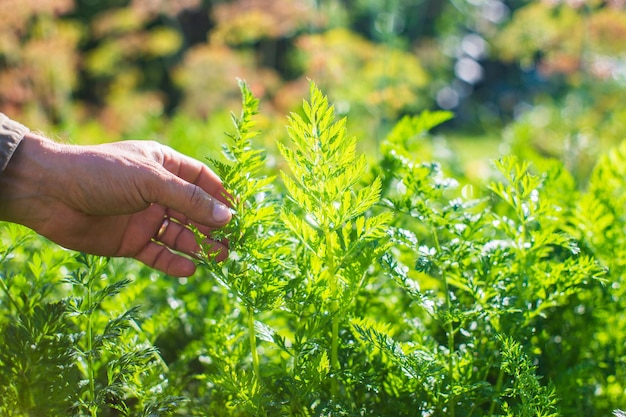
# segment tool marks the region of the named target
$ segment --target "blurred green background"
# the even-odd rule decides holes
[[[213,0],[0,0],[0,110],[32,128],[75,143],[92,143],[131,138],[156,139],[197,157],[215,151],[229,128],[228,113],[240,111],[240,97],[236,78],[245,78],[262,102],[264,131],[282,135],[286,113],[298,107],[308,91],[308,79],[314,80],[335,104],[338,113],[349,115],[349,130],[366,144],[378,142],[401,116],[439,108],[453,111],[456,117],[436,131],[462,160],[469,176],[481,176],[485,159],[512,152],[537,161],[550,157],[561,158],[583,184],[599,153],[621,141],[626,121],[626,101],[622,99],[626,84],[626,13],[624,1],[540,0],[531,1],[471,0]]]

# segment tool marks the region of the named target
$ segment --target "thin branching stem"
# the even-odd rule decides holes
[[[332,387],[332,391],[333,395],[336,395],[338,390],[338,377],[337,373],[339,372],[338,348],[339,344],[339,318],[337,313],[334,313],[332,320],[332,328],[331,351],[331,360],[333,372]],[[332,303],[336,305],[336,302]]]
[[[87,287],[87,312],[86,310],[87,318],[87,369],[89,381],[89,408],[92,417],[96,417],[97,415],[95,382],[93,342],[93,312],[92,308],[93,288],[93,277],[89,277]]]
[[[339,362],[338,358],[339,342],[339,322],[341,318],[339,314],[339,306],[337,300],[334,300],[331,304],[332,323],[331,326],[331,367],[333,375],[331,389],[334,397],[338,391],[338,382]],[[326,261],[329,272],[329,278],[332,292],[336,297],[338,293],[336,277],[335,260],[331,249],[332,243],[332,231],[327,227],[325,231],[326,249]]]
[[[497,379],[496,384],[495,391],[496,395],[494,395],[491,403],[490,406],[488,415],[493,415],[495,411],[495,409],[497,405],[497,401],[502,390],[503,381],[504,377],[504,370],[502,366],[500,366],[500,368]]]
[[[257,381],[260,381],[260,372],[259,357],[257,347],[256,335],[254,321],[254,311],[252,307],[248,306],[247,310],[248,316],[248,328],[250,347],[252,359],[253,368]]]
[[[130,319],[129,324],[138,335],[142,335],[146,343],[150,345],[154,349],[152,355],[154,359],[162,368],[163,372],[168,373],[169,371],[169,367],[163,358],[159,353],[157,349],[152,341],[138,323],[135,319]]]
[[[17,303],[11,295],[9,288],[6,283],[4,279],[0,279],[0,286],[3,290],[4,291],[9,302],[18,312],[19,308],[19,307]]]
[[[447,334],[448,360],[448,369],[449,387],[451,392],[453,387],[454,377],[454,357],[455,347],[454,326],[451,315],[446,319],[445,330]],[[452,304],[446,271],[442,269],[441,276],[444,289],[446,304],[446,308],[449,314],[452,310]],[[455,417],[455,405],[456,399],[454,395],[450,392],[449,409],[448,416]],[[433,230],[432,232],[436,249],[439,253],[441,251],[441,247],[439,241],[436,230]]]

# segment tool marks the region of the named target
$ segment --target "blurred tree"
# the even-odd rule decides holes
[[[76,83],[76,71],[78,59],[76,49],[81,29],[69,22],[58,20],[57,16],[73,10],[72,0],[60,0],[38,1],[34,0],[14,1],[0,1],[0,111],[11,113],[30,113],[33,117],[44,118],[59,121],[67,111],[70,104],[71,95]],[[50,53],[54,51],[54,59],[50,59]]]
[[[279,83],[279,75],[270,68],[260,68],[255,64],[254,55],[248,50],[237,51],[224,45],[212,44],[201,44],[190,49],[179,66],[174,72],[174,79],[177,85],[183,92],[183,99],[179,110],[194,117],[206,118],[218,111],[227,108],[235,108],[240,100],[239,90],[236,82],[237,78],[246,79],[258,95],[263,96]]]
[[[214,7],[213,16],[216,26],[210,36],[211,42],[236,46],[239,45],[254,44],[264,39],[276,39],[289,37],[313,23],[319,16],[309,3],[303,0],[285,0],[278,3],[271,0],[236,0],[231,2],[218,4]]]
[[[0,3],[0,110],[44,129],[48,123],[65,126],[97,121],[111,134],[124,135],[179,112],[203,118],[231,108],[238,98],[236,77],[246,78],[257,96],[283,114],[298,105],[307,88],[306,78],[314,79],[330,95],[339,112],[351,110],[354,121],[363,116],[370,136],[383,135],[387,121],[393,122],[398,116],[437,106],[455,111],[455,119],[446,126],[466,130],[497,130],[523,113],[525,109],[548,98],[557,106],[581,101],[593,113],[617,107],[626,75],[626,13],[623,0],[454,0],[443,2],[431,0],[197,0],[23,0],[5,0]],[[573,93],[582,99],[568,99]]]
[[[613,146],[623,138],[623,123],[620,119],[626,110],[622,98],[626,90],[626,14],[624,1],[580,0],[534,1],[524,5],[513,13],[509,22],[493,35],[494,57],[522,68],[525,73],[534,75],[543,88],[537,90],[535,95],[517,105],[518,120],[508,130],[508,138],[513,148],[534,160],[550,157],[562,159],[584,185],[598,154]]]
[[[302,57],[303,72],[330,93],[340,112],[354,111],[369,114],[378,118],[393,119],[406,112],[415,112],[425,105],[423,88],[427,85],[428,77],[416,55],[391,46],[376,44],[345,29],[335,29],[322,33],[303,36],[297,40],[298,49]]]

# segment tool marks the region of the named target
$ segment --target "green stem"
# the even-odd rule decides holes
[[[338,386],[337,373],[339,370],[338,349],[339,341],[339,317],[334,313],[332,320],[332,327],[331,350],[331,368],[333,371],[332,385],[331,386],[333,397],[337,394],[338,390]],[[333,303],[333,309],[337,310],[336,303]]]
[[[1,278],[0,279],[0,285],[5,293],[10,304],[14,307],[16,311],[19,311],[19,306],[16,302],[11,295],[9,288],[5,282],[5,279]]]
[[[87,285],[87,340],[87,369],[89,381],[89,408],[92,417],[97,417],[97,408],[95,402],[96,397],[95,386],[94,359],[93,344],[93,322],[92,299],[92,279],[90,279]]]
[[[503,380],[504,376],[504,372],[501,365],[497,379],[495,391],[498,396],[500,395],[502,388]],[[488,415],[493,415],[496,405],[496,398],[499,398],[495,396],[491,403]]]
[[[332,231],[327,227],[325,231],[326,255],[326,262],[329,273],[329,283],[332,295],[335,299],[331,304],[330,308],[332,317],[331,330],[331,352],[330,363],[332,372],[331,389],[332,396],[336,396],[338,392],[338,374],[340,366],[338,358],[339,342],[339,332],[340,316],[339,312],[340,308],[337,300],[338,294],[336,278],[335,261],[331,250],[332,244]]]
[[[145,342],[149,344],[153,348],[155,348],[152,355],[155,361],[159,363],[165,373],[169,373],[169,367],[155,347],[153,342],[148,336],[145,332],[135,320],[131,319],[129,322],[130,326],[139,334],[143,336]]]
[[[254,323],[254,312],[252,307],[248,307],[248,329],[249,335],[250,347],[252,358],[253,370],[256,377],[257,381],[260,381],[260,371],[258,351],[257,350],[256,335]]]
[[[452,389],[454,378],[454,359],[453,355],[455,350],[454,326],[450,317],[446,324],[447,341],[449,354],[448,359],[448,369],[449,385]],[[444,286],[444,290],[446,295],[446,305],[449,312],[450,312],[452,306],[446,274],[442,273],[442,278]],[[455,396],[450,392],[449,416],[454,417],[455,413]]]
[[[449,410],[448,415],[454,417],[455,413],[455,404],[456,400],[454,395],[452,395],[452,390],[454,379],[454,364],[455,340],[454,333],[455,331],[453,321],[449,316],[446,323],[444,326],[447,334],[447,345],[449,353],[448,358],[448,373],[450,393],[449,397]],[[450,295],[450,291],[446,271],[442,270],[442,281],[443,283],[447,310],[450,314],[452,310],[452,303]],[[432,230],[435,246],[439,253],[441,249],[436,230]]]

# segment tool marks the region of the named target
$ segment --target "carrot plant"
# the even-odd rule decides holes
[[[221,156],[213,156],[209,162],[223,180],[234,215],[231,223],[211,236],[229,243],[229,257],[219,264],[206,238],[196,231],[201,248],[198,271],[194,277],[175,280],[128,261],[105,259],[61,250],[19,227],[2,223],[0,245],[0,415],[15,416],[460,416],[536,416],[621,415],[625,407],[624,292],[626,146],[619,147],[600,160],[584,191],[559,161],[544,161],[539,169],[511,154],[494,161],[490,176],[481,182],[465,179],[453,160],[430,161],[435,145],[429,131],[451,117],[448,112],[428,112],[403,118],[381,143],[377,155],[365,156],[322,92],[313,83],[300,111],[288,116],[286,133],[276,140],[277,153],[262,149],[257,121],[259,102],[241,81],[243,112],[235,117]]]
[[[162,362],[153,346],[128,332],[138,315],[138,307],[122,308],[114,307],[118,296],[131,281],[127,278],[122,278],[109,268],[107,259],[63,252],[54,249],[45,241],[24,250],[25,239],[34,238],[16,225],[3,228],[12,242],[2,248],[2,298],[3,315],[0,348],[0,410],[2,416],[109,416],[156,416],[168,414],[181,399],[160,395],[158,387],[168,383],[163,377]]]

